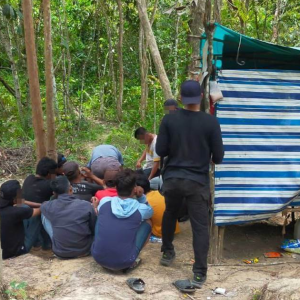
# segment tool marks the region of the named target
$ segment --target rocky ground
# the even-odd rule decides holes
[[[60,260],[54,257],[50,251],[32,251],[30,254],[3,262],[3,277],[6,285],[14,281],[27,283],[25,290],[27,298],[17,297],[21,299],[85,300],[104,299],[159,299],[163,300],[184,299],[211,299],[264,300],[268,299],[287,300],[300,300],[300,255],[284,254],[283,258],[273,259],[267,259],[263,257],[263,252],[278,251],[282,241],[281,226],[268,222],[258,223],[242,226],[230,226],[226,228],[224,251],[224,261],[219,265],[210,265],[207,282],[203,288],[197,291],[190,297],[179,292],[171,285],[174,280],[182,278],[191,278],[191,268],[193,256],[191,231],[189,221],[181,226],[182,232],[177,235],[175,242],[177,257],[173,265],[169,269],[159,265],[160,251],[160,244],[148,244],[141,254],[142,262],[141,266],[129,274],[110,273],[100,267],[94,262],[92,257],[70,260]],[[146,282],[146,292],[141,295],[136,294],[128,288],[125,282],[128,277],[140,277]],[[241,260],[259,257],[259,263],[254,265],[246,265]],[[211,291],[217,287],[226,288],[226,295],[213,295]]]

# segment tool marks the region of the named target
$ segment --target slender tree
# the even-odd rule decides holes
[[[174,71],[173,86],[173,90],[176,95],[178,77],[178,49],[179,35],[179,31],[180,15],[176,13],[175,33],[174,51]]]
[[[148,81],[149,61],[147,55],[148,43],[146,39],[141,21],[140,20],[139,41],[139,59],[140,63],[141,81],[141,93],[140,108],[141,118],[143,121],[145,120],[147,104],[148,100],[148,94],[149,88]],[[150,23],[152,28],[154,22],[158,4],[158,0],[156,0],[153,7]]]
[[[112,38],[112,31],[110,23],[111,23],[109,18],[108,11],[107,3],[103,0],[101,4],[103,9],[102,8],[103,15],[105,19],[106,30],[107,34],[109,51],[108,50],[109,62],[109,76],[111,77],[112,85],[112,92],[114,99],[117,99],[117,92],[115,75],[114,64],[114,52]]]
[[[163,92],[165,99],[172,98],[172,93],[170,83],[165,70],[164,66],[157,44],[148,16],[147,10],[147,6],[145,0],[137,0],[137,5],[139,16],[145,35],[150,51],[160,82]]]
[[[143,28],[141,23],[140,21],[139,38],[139,60],[140,64],[141,80],[141,92],[140,109],[141,117],[142,121],[144,121],[146,112],[148,93],[148,83],[147,79],[148,71],[149,64],[147,56],[147,50],[146,48]]]
[[[189,71],[192,76],[192,77],[196,75],[197,77],[197,72],[199,72],[199,58],[200,60],[199,53],[199,38],[204,31],[203,25],[204,19],[204,14],[205,0],[201,0],[197,1],[193,1],[191,4],[190,9],[190,18],[189,25],[191,33],[189,37],[189,43],[192,50],[191,56],[192,56],[190,65],[189,66]]]
[[[214,1],[213,10],[213,15],[214,21],[219,22],[217,23],[221,23],[221,12],[222,4],[222,0],[216,0]]]
[[[53,91],[54,84],[52,52],[51,29],[51,17],[50,0],[43,0],[44,31],[45,38],[44,40],[45,62],[46,86],[46,104],[47,126],[47,156],[55,160],[57,159],[56,145],[55,132],[55,124],[54,101],[54,89]]]
[[[281,0],[277,0],[276,5],[275,13],[274,14],[273,29],[272,38],[272,42],[278,42],[279,30],[279,26],[281,10]]]
[[[29,81],[29,85],[30,95],[32,107],[32,118],[36,144],[36,149],[37,159],[43,158],[46,154],[45,133],[44,129],[43,114],[41,102],[40,90],[38,70],[36,51],[34,30],[32,12],[32,0],[23,0],[22,4],[23,10],[24,21],[25,37],[25,43],[27,59],[27,66]]]
[[[118,50],[118,54],[119,74],[119,93],[117,103],[117,115],[120,122],[122,118],[122,105],[123,99],[124,81],[124,77],[123,56],[123,46],[124,26],[123,13],[122,2],[121,0],[117,0],[119,15],[119,35]]]

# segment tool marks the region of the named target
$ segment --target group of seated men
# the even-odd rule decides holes
[[[122,155],[117,148],[111,145],[100,145],[93,150],[92,157],[87,166],[81,168],[75,161],[67,161],[63,155],[59,154],[57,163],[48,157],[44,157],[38,162],[35,175],[29,175],[25,180],[22,188],[18,180],[9,180],[1,185],[0,192],[1,242],[3,260],[30,252],[32,247],[46,249],[51,249],[58,258],[66,259],[86,256],[91,254],[97,263],[107,269],[124,271],[134,268],[138,265],[138,255],[149,239],[151,234],[161,238],[161,226],[165,205],[164,197],[158,192],[159,158],[155,152],[156,135],[147,132],[144,128],[138,128],[135,133],[135,137],[147,144],[146,149],[137,164],[138,170],[124,169]],[[144,169],[140,169],[144,158],[146,162]],[[155,179],[154,183],[150,186],[150,181]],[[175,232],[179,232],[178,224]]]

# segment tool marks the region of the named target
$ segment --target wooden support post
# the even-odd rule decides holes
[[[219,227],[218,234],[218,256],[217,254],[218,259],[218,263],[220,263],[222,261],[223,257],[224,240],[225,231],[225,228],[226,227],[223,226]]]

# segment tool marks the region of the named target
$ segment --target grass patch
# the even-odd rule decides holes
[[[19,299],[26,300],[28,299],[27,290],[26,292],[27,284],[26,282],[21,282],[19,283],[15,281],[11,281],[13,282],[10,282],[9,286],[4,292],[8,297],[7,299],[12,300]]]

